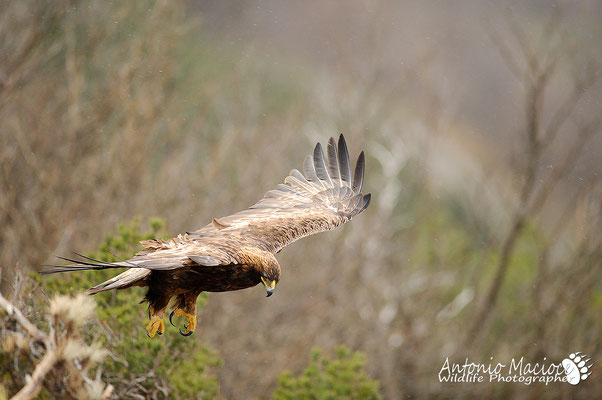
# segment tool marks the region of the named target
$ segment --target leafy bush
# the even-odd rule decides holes
[[[345,346],[339,346],[336,350],[336,354],[334,360],[326,356],[317,347],[312,350],[310,365],[303,371],[299,377],[294,377],[292,373],[287,371],[282,373],[279,378],[279,384],[274,393],[274,399],[279,400],[308,399],[316,399],[320,400],[345,398],[350,399],[380,399],[378,392],[379,381],[372,380],[364,371],[365,361],[364,355],[359,352],[352,352]]]

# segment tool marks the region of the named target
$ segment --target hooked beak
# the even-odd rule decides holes
[[[261,277],[262,282],[264,285],[266,289],[266,293],[267,293],[266,297],[270,297],[274,292],[275,287],[276,285],[276,281],[274,281],[268,282],[265,278]]]

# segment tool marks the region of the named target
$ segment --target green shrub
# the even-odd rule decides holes
[[[310,364],[298,377],[294,377],[292,373],[287,371],[282,373],[279,378],[279,383],[274,393],[274,399],[279,400],[304,399],[315,399],[319,400],[334,399],[381,399],[378,390],[379,382],[371,379],[364,371],[365,361],[364,355],[359,352],[351,352],[346,346],[338,346],[333,360],[325,356],[319,348],[313,348],[311,356]]]

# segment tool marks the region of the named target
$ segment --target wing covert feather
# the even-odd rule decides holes
[[[248,209],[232,215],[219,218],[221,229],[216,229],[215,224],[210,224],[197,231],[190,233],[191,237],[199,237],[199,241],[228,237],[238,240],[241,244],[260,247],[265,250],[276,252],[288,244],[303,237],[335,228],[346,222],[364,210],[369,204],[370,196],[361,194],[365,165],[363,151],[358,158],[352,181],[348,149],[342,134],[337,142],[331,137],[328,142],[328,165],[326,163],[320,142],[315,146],[313,154],[306,157],[303,164],[303,173],[296,169],[291,170],[290,174],[285,178],[284,183],[267,192],[264,197]]]

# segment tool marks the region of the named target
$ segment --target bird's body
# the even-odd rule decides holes
[[[364,210],[369,205],[370,195],[363,195],[364,155],[360,154],[352,177],[346,143],[341,134],[338,144],[330,137],[327,149],[328,163],[318,142],[312,155],[307,157],[303,166],[304,175],[297,170],[292,170],[285,182],[269,192],[257,203],[247,210],[225,217],[216,219],[201,229],[178,236],[169,240],[150,240],[141,242],[144,248],[129,260],[112,263],[103,262],[82,256],[83,260],[65,259],[76,264],[43,271],[43,274],[91,269],[128,268],[126,271],[88,290],[89,294],[135,286],[149,287],[145,299],[149,304],[150,324],[146,327],[150,337],[164,332],[163,317],[170,299],[176,297],[175,309],[169,317],[185,316],[188,322],[185,335],[191,334],[196,326],[196,299],[201,292],[223,292],[243,289],[263,283],[270,297],[280,277],[281,269],[274,255],[288,244],[303,237],[336,228]]]

